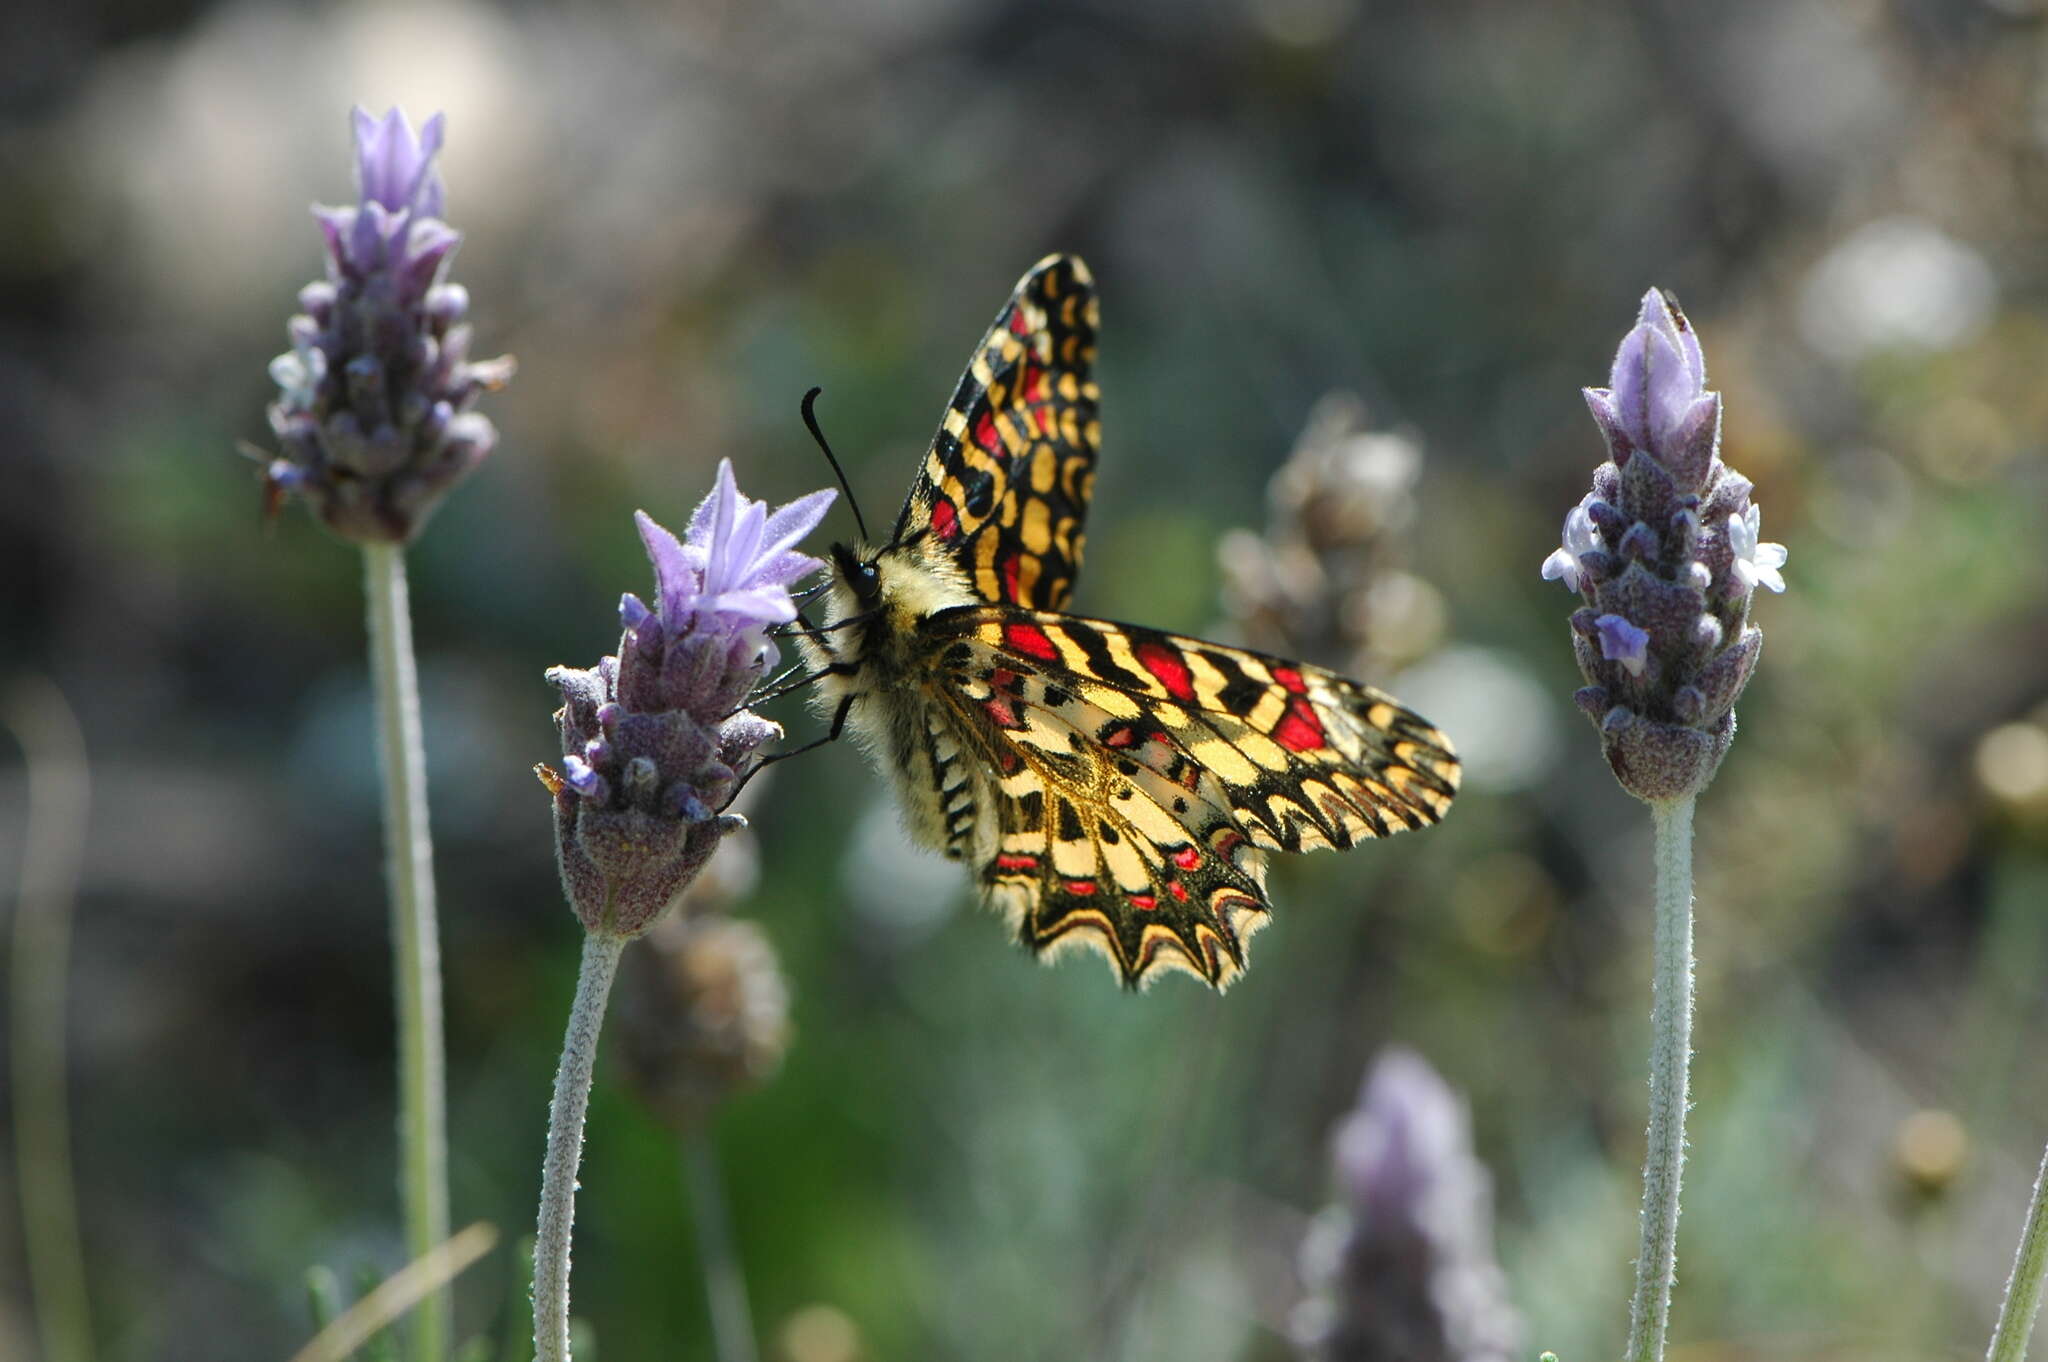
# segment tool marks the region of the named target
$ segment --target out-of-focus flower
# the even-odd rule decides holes
[[[1219,549],[1226,609],[1248,643],[1364,675],[1378,676],[1420,659],[1441,641],[1446,613],[1436,588],[1406,570],[1408,530],[1417,516],[1414,488],[1421,471],[1421,449],[1409,436],[1369,429],[1362,403],[1350,393],[1332,393],[1316,404],[1288,460],[1268,484],[1269,522],[1263,535],[1239,529],[1226,536]]]
[[[352,114],[359,199],[355,206],[314,208],[326,241],[327,277],[300,290],[301,313],[287,323],[292,350],[272,361],[271,374],[281,390],[268,415],[281,452],[265,469],[269,498],[300,495],[327,528],[348,539],[400,543],[411,539],[448,490],[490,454],[498,436],[489,419],[471,409],[481,393],[503,386],[514,370],[510,357],[472,362],[467,290],[442,278],[461,235],[441,219],[445,193],[434,163],[443,142],[444,119],[436,114],[418,134],[397,108],[378,120],[359,108]]]
[[[1981,253],[1925,221],[1909,217],[1888,217],[1863,224],[1816,263],[1801,288],[1799,313],[1802,333],[1815,348],[1841,363],[1853,363],[1886,350],[1938,351],[1964,343],[1987,325],[1997,309],[1999,288],[1996,275]]]
[[[1571,618],[1576,658],[1588,683],[1574,698],[1599,727],[1609,765],[1625,788],[1647,801],[1669,800],[1696,793],[1710,781],[1734,736],[1733,706],[1755,667],[1763,635],[1747,621],[1755,587],[1783,590],[1784,546],[1760,542],[1760,510],[1750,502],[1751,484],[1719,459],[1720,395],[1706,391],[1704,359],[1696,334],[1673,300],[1651,289],[1615,358],[1609,388],[1585,390],[1586,401],[1607,442],[1610,459],[1596,470],[1591,493],[1566,518],[1563,543],[1542,565],[1543,578],[1561,580],[1586,602]]]
[[[790,1038],[788,989],[771,942],[754,922],[717,915],[699,916],[677,913],[666,918],[643,937],[644,947],[625,958],[618,1018],[627,1073],[639,1097],[678,1133],[698,1126],[720,1102],[746,1088],[765,1082],[779,1068]]]
[[[1339,1201],[1319,1219],[1304,1247],[1304,1276],[1316,1293],[1296,1316],[1296,1339],[1311,1356],[1326,1362],[1502,1362],[1520,1356],[1521,1320],[1510,1302],[1492,1244],[1491,1178],[1472,1152],[1469,1119],[1462,1101],[1419,1055],[1396,1049],[1379,1057],[1367,1076],[1358,1106],[1341,1124],[1332,1142]]]
[[[641,512],[635,518],[656,573],[655,608],[629,593],[620,602],[623,633],[618,652],[587,671],[556,666],[546,675],[561,691],[562,768],[537,767],[555,802],[558,858],[567,897],[587,930],[631,937],[646,931],[694,876],[723,837],[745,823],[723,808],[760,745],[781,733],[779,726],[741,707],[775,656],[765,628],[796,616],[788,585],[823,565],[793,548],[822,518],[836,493],[815,492],[773,512],[738,493],[729,462],[721,461],[717,482],[680,540]]]

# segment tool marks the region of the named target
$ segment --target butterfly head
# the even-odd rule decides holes
[[[879,605],[881,594],[881,580],[875,557],[864,558],[855,546],[840,542],[831,546],[830,552],[838,580],[851,592],[858,610],[865,612]]]

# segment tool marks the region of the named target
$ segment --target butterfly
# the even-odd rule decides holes
[[[913,841],[968,865],[984,900],[1002,913],[1023,945],[1043,957],[1080,943],[1105,953],[1124,985],[1137,987],[1174,968],[1224,989],[1246,966],[1246,942],[1271,913],[1265,883],[1268,852],[1338,847],[1435,822],[1449,809],[1460,771],[1449,739],[1387,694],[1310,665],[1171,633],[1064,613],[1080,566],[1100,435],[1094,361],[1099,310],[1091,273],[1078,257],[1051,255],[1025,274],[970,359],[886,544],[834,544],[822,626],[795,634],[818,683],[812,700],[836,737],[848,727],[895,787]]]

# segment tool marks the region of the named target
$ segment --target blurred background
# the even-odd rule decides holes
[[[1648,818],[1610,779],[1572,695],[1568,594],[1536,573],[1603,450],[1577,389],[1599,383],[1646,286],[1673,288],[1702,332],[1731,462],[1752,479],[1791,588],[1756,604],[1768,642],[1731,758],[1700,808],[1698,1068],[1673,1340],[1688,1360],[1980,1356],[2048,1124],[2048,922],[2047,36],[2032,0],[1743,0],[1727,5],[1362,0],[515,6],[88,2],[17,9],[0,59],[0,673],[50,678],[79,715],[94,787],[70,985],[74,1141],[95,1329],[104,1358],[280,1359],[307,1338],[306,1268],[375,1276],[398,1266],[388,956],[357,555],[291,507],[269,528],[237,439],[261,443],[285,318],[322,262],[308,203],[352,200],[348,106],[448,112],[445,177],[481,354],[516,353],[518,380],[484,404],[504,438],[411,554],[446,962],[455,1217],[507,1232],[457,1288],[461,1332],[523,1345],[524,1267],[551,1079],[581,942],[554,880],[547,801],[528,768],[556,754],[544,668],[613,650],[618,593],[649,584],[630,512],[681,525],[725,455],[750,493],[779,501],[830,481],[796,414],[807,386],[872,521],[888,522],[973,344],[1023,269],[1052,249],[1082,253],[1101,285],[1104,449],[1080,609],[1292,648],[1390,686],[1454,734],[1469,761],[1467,792],[1442,828],[1355,853],[1283,861],[1250,973],[1221,1000],[1182,976],[1127,997],[1093,956],[1034,966],[943,863],[907,852],[860,754],[841,746],[784,766],[754,806],[758,877],[736,864],[715,907],[759,926],[721,976],[770,988],[732,1071],[774,1075],[709,1109],[764,1350],[777,1359],[1286,1359],[1306,1220],[1331,1194],[1328,1137],[1382,1046],[1415,1046],[1469,1099],[1525,1342],[1581,1361],[1619,1349],[1636,1224],[1648,1003]],[[607,1038],[586,1150],[573,1298],[605,1360],[707,1356],[708,1325],[674,1130],[678,1102],[636,1099],[619,1032]],[[0,1169],[0,1357],[36,1358],[10,1157]],[[13,747],[0,760],[0,879],[13,891],[28,803]],[[774,710],[800,739],[819,730],[794,699]]]

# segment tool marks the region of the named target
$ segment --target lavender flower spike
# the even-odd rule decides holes
[[[1711,780],[1735,734],[1734,704],[1756,666],[1763,635],[1749,623],[1749,601],[1757,585],[1781,592],[1786,549],[1760,540],[1760,511],[1749,501],[1753,485],[1719,458],[1721,395],[1707,391],[1704,359],[1698,338],[1674,300],[1654,288],[1644,296],[1636,325],[1620,343],[1608,388],[1584,390],[1611,457],[1594,474],[1592,490],[1566,519],[1563,543],[1542,565],[1543,578],[1561,581],[1585,602],[1571,619],[1577,661],[1588,683],[1574,698],[1599,727],[1607,760],[1623,787],[1649,802],[1669,801],[1698,793]]]
[[[836,493],[814,492],[774,511],[738,493],[729,462],[721,462],[715,488],[698,508],[681,540],[642,512],[635,519],[655,571],[654,607],[629,594],[622,599],[620,650],[591,669],[552,668],[547,678],[561,689],[562,769],[536,768],[555,804],[558,860],[568,901],[588,931],[627,939],[647,931],[704,864],[721,839],[744,822],[721,812],[761,744],[781,734],[779,726],[741,707],[776,657],[766,628],[796,617],[789,586],[824,564],[794,548],[820,522]]]
[[[446,195],[435,162],[444,138],[444,118],[437,114],[417,133],[397,108],[379,119],[358,108],[352,114],[359,202],[352,206],[313,208],[326,242],[326,278],[300,290],[298,314],[286,326],[293,350],[273,360],[270,373],[281,389],[268,414],[281,453],[265,469],[266,492],[272,506],[288,494],[298,494],[332,532],[360,542],[404,543],[412,539],[445,493],[489,455],[498,437],[490,420],[471,409],[481,393],[502,387],[514,371],[511,358],[471,361],[467,291],[443,278],[461,235],[441,219]]]
[[[1318,1292],[1297,1312],[1293,1330],[1308,1356],[1327,1362],[1504,1362],[1521,1356],[1522,1321],[1510,1301],[1492,1243],[1491,1177],[1472,1151],[1469,1115],[1462,1100],[1419,1054],[1397,1048],[1376,1059],[1366,1078],[1358,1105],[1339,1127],[1331,1144],[1341,1201],[1317,1220],[1303,1249],[1303,1274]]]

